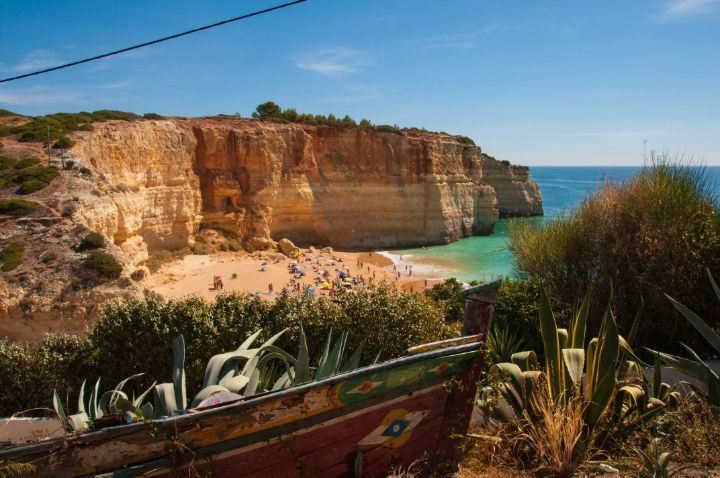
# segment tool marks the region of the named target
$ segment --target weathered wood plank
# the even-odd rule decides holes
[[[407,352],[409,356],[412,355],[440,349],[452,346],[467,344],[480,341],[483,335],[478,334],[455,338],[424,344],[408,348]]]

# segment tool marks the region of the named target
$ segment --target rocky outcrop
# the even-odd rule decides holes
[[[95,130],[79,139],[73,153],[99,176],[96,193],[80,199],[76,214],[91,228],[111,237],[136,265],[142,263],[153,249],[178,249],[192,244],[194,234],[203,226],[224,230],[240,239],[247,249],[265,249],[284,236],[299,244],[327,244],[349,248],[382,248],[445,243],[472,235],[491,233],[498,216],[542,214],[540,193],[525,167],[509,166],[483,155],[479,147],[459,143],[456,138],[445,134],[380,132],[370,129],[315,126],[226,119],[173,119],[169,120],[95,124]]]
[[[543,215],[542,197],[537,184],[530,180],[528,166],[511,165],[506,162],[501,162],[488,157],[484,163],[483,180],[494,189],[497,198],[496,207],[500,217],[511,217],[534,216]]]

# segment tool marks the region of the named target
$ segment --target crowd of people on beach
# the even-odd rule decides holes
[[[337,288],[351,288],[355,286],[372,284],[387,279],[387,274],[392,274],[392,278],[398,283],[403,275],[412,278],[413,271],[412,264],[404,264],[404,271],[401,270],[402,264],[393,264],[392,272],[383,270],[379,279],[377,269],[372,267],[363,260],[364,255],[358,255],[356,263],[355,274],[345,262],[342,256],[331,254],[327,256],[319,253],[316,257],[310,252],[305,252],[297,250],[287,265],[287,272],[293,276],[281,287],[288,288],[291,292],[298,293],[333,295]],[[222,291],[224,287],[223,278],[219,275],[214,275],[212,290]],[[273,283],[269,281],[266,293],[258,291],[257,295],[272,295],[276,292]],[[268,261],[261,261],[258,271],[265,272]],[[283,261],[281,259],[276,258],[272,261],[275,265]],[[368,259],[372,259],[372,253],[368,253]],[[237,278],[237,274],[233,273],[231,278]],[[400,262],[403,263],[403,256],[400,256]]]

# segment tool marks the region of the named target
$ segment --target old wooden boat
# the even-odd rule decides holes
[[[0,449],[0,462],[29,464],[34,466],[33,476],[46,477],[75,476],[204,476],[227,477],[383,477],[393,468],[406,468],[415,463],[449,474],[456,465],[457,446],[468,428],[483,358],[483,346],[490,327],[498,282],[466,290],[463,337],[419,346],[409,350],[407,356],[287,389],[263,394],[170,418],[129,424],[87,433]]]

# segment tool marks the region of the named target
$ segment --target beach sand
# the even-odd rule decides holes
[[[148,279],[148,288],[168,299],[177,299],[188,296],[198,296],[210,301],[221,292],[249,292],[271,300],[284,287],[291,288],[291,279],[314,289],[316,295],[329,295],[330,291],[317,284],[315,279],[322,277],[313,268],[329,271],[331,282],[338,278],[339,271],[346,271],[351,277],[362,278],[366,284],[384,281],[395,284],[403,290],[418,293],[441,281],[437,279],[416,278],[409,275],[402,263],[396,265],[388,257],[372,252],[323,252],[319,250],[300,249],[301,255],[297,260],[297,266],[306,273],[299,280],[288,270],[293,260],[280,254],[219,253],[210,255],[189,255],[178,261],[165,265]],[[213,286],[213,278],[217,274],[223,279],[223,290],[216,290]],[[398,280],[393,269],[394,264],[401,276]],[[272,284],[273,293],[269,292]],[[262,266],[263,261],[268,265]]]

